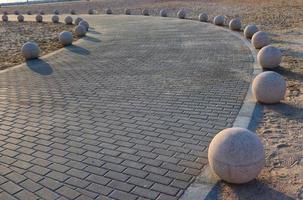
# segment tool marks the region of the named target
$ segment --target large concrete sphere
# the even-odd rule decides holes
[[[57,15],[53,15],[52,18],[52,22],[55,23],[59,23],[59,17]]]
[[[249,131],[249,130],[241,128],[229,128],[220,132],[214,137],[209,146],[208,152],[208,156],[209,164],[214,173],[218,175],[222,179],[228,182],[237,184],[244,183],[248,182],[256,178],[264,166],[265,162],[265,159],[263,146],[256,134]]]
[[[88,14],[92,15],[93,13],[94,15],[94,9],[89,9],[88,12]]]
[[[161,17],[167,17],[168,15],[168,11],[165,9],[161,9],[159,14],[160,14]]]
[[[81,17],[77,17],[74,22],[76,25],[80,25],[79,24],[83,19]]]
[[[59,9],[58,11],[57,9],[53,11],[53,14],[58,15],[60,14]]]
[[[147,9],[143,9],[142,11],[142,15],[147,16],[149,16],[149,10]]]
[[[73,40],[73,36],[71,32],[65,31],[64,31],[60,33],[59,36],[59,41],[62,45],[66,46],[71,45]]]
[[[278,67],[280,64],[282,60],[282,55],[281,51],[277,48],[269,45],[270,46],[263,47],[258,53],[257,58],[258,62],[262,68],[268,69]]]
[[[65,24],[69,25],[73,24],[73,18],[70,16],[66,16],[64,20],[65,22]]]
[[[260,49],[270,44],[270,40],[268,34],[265,32],[259,31],[255,33],[252,38],[252,41],[251,41],[253,45],[256,49]]]
[[[125,15],[131,15],[131,10],[129,9],[125,9],[124,11]]]
[[[36,22],[40,23],[44,20],[43,19],[42,15],[38,14],[37,16],[36,14],[35,20],[36,18]]]
[[[27,13],[27,15],[32,15],[32,11],[28,10]]]
[[[81,21],[80,21],[79,25],[81,25],[85,27],[86,27],[87,32],[89,28],[89,23],[87,21],[83,20]]]
[[[17,20],[20,22],[24,22],[24,16],[20,14],[19,16],[18,14]]]
[[[185,19],[186,15],[186,13],[184,9],[182,9],[178,11],[177,15],[179,19]]]
[[[199,13],[198,19],[199,17],[199,21],[203,22],[207,22],[208,20],[208,15],[205,13],[201,13],[200,15]]]
[[[22,54],[26,60],[33,59],[35,59],[39,57],[40,51],[40,50],[37,44],[32,42],[27,42],[22,46],[21,51]]]
[[[87,31],[86,32],[86,27],[85,27],[82,25],[78,25],[77,27],[76,25],[75,32],[75,33],[77,37],[81,37],[85,36]]]
[[[8,20],[8,16],[6,15],[2,15],[2,20],[3,22],[7,22]]]
[[[113,13],[111,9],[109,8],[108,7],[105,11],[105,13],[110,15],[111,14]]]
[[[19,15],[21,13],[17,10],[15,10],[14,13],[15,15]]]
[[[256,25],[252,24],[253,25],[247,25],[244,30],[244,34],[246,38],[251,39],[255,33],[259,31],[258,27]]]
[[[214,24],[219,26],[223,26],[224,25],[225,17],[221,15],[220,16],[216,16],[213,21]]]
[[[286,89],[286,83],[283,77],[279,74],[275,72],[271,71],[265,71],[267,72],[263,72],[256,76],[254,80],[253,81],[252,87],[253,93],[258,102],[267,104],[271,104],[278,103],[282,100],[283,100],[285,95]]]
[[[71,9],[70,12],[70,14],[75,15],[76,13],[77,12],[73,9]]]
[[[236,19],[232,19],[229,24],[229,28],[232,30],[236,31],[240,31],[242,27],[241,20],[238,18],[234,18]]]

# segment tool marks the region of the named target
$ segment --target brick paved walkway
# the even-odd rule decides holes
[[[95,29],[85,41],[42,60],[33,61],[0,74],[0,113],[1,117],[0,136],[0,199],[89,199],[154,199],[163,200],[178,199],[207,162],[207,147],[215,133],[226,127],[231,126],[240,108],[250,82],[253,58],[248,48],[243,45],[241,41],[227,32],[213,25],[185,20],[135,16],[87,16]]]

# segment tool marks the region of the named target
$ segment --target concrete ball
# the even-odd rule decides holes
[[[8,11],[3,11],[3,15],[8,15]]]
[[[253,35],[253,36],[251,41],[253,45],[256,49],[260,49],[270,44],[270,39],[267,33],[265,32],[259,31],[257,32]]]
[[[160,12],[160,16],[163,17],[167,17],[168,15],[168,11],[165,9],[161,9]]]
[[[185,10],[182,9],[178,11],[177,15],[179,19],[185,19],[186,15],[186,14]]]
[[[55,23],[59,23],[59,16],[55,15],[53,15],[52,18],[52,22]]]
[[[88,12],[88,14],[92,15],[93,13],[94,15],[94,9],[89,9]]]
[[[258,27],[256,25],[252,24],[253,25],[247,25],[244,30],[244,34],[246,38],[251,39],[255,33],[259,31]]]
[[[85,36],[87,31],[86,32],[86,27],[85,27],[82,25],[78,25],[77,27],[76,25],[75,32],[75,33],[77,37],[81,37]]]
[[[89,23],[87,21],[83,20],[81,21],[80,21],[79,25],[81,25],[85,27],[86,27],[87,32],[89,28]]]
[[[2,15],[2,20],[3,22],[7,22],[8,20],[8,16],[6,15]]]
[[[70,14],[75,15],[76,13],[77,12],[73,9],[71,9],[70,12]]]
[[[234,183],[239,184],[248,182],[256,178],[264,166],[265,162],[264,149],[262,144],[260,140],[256,134],[246,129],[242,128],[227,128],[220,132],[214,137],[209,146],[208,152],[208,156],[209,164],[214,173],[218,175],[222,179],[230,183]]]
[[[234,18],[236,19],[232,19],[229,24],[229,28],[234,31],[240,31],[242,27],[241,20],[238,18]]]
[[[278,103],[282,100],[283,100],[285,95],[286,89],[286,82],[283,77],[279,74],[275,72],[271,71],[265,71],[267,72],[263,72],[256,76],[254,80],[253,81],[252,87],[253,93],[257,101],[261,103],[270,104]]]
[[[28,10],[30,11],[27,11],[27,15],[32,15],[32,11]]]
[[[72,33],[67,31],[64,31],[60,33],[59,36],[59,41],[63,46],[67,46],[72,44],[73,38],[73,37]]]
[[[20,14],[20,16],[19,14],[17,18],[18,22],[24,22],[24,16]]]
[[[73,24],[73,18],[70,16],[66,16],[64,20],[65,22],[65,24],[69,25]]]
[[[200,13],[198,17],[200,22],[207,22],[208,20],[208,15],[205,13],[201,13],[201,15]]]
[[[35,18],[36,20],[36,22],[40,23],[44,20],[43,19],[42,15],[39,14],[35,16],[37,17]]]
[[[257,57],[258,62],[262,68],[268,69],[275,68],[279,66],[282,60],[282,55],[281,51],[277,48],[269,45],[264,47],[258,52]]]
[[[22,46],[21,51],[22,54],[26,60],[33,59],[35,59],[39,57],[40,51],[40,50],[37,44],[32,42],[27,42]]]
[[[143,9],[142,11],[142,15],[147,16],[149,16],[149,10],[147,9]]]
[[[41,15],[44,15],[46,13],[42,10],[41,9],[38,13]]]
[[[21,13],[17,10],[15,11],[14,12],[15,15],[19,15]]]
[[[131,15],[131,10],[129,9],[125,9],[124,11],[125,15]]]
[[[224,25],[225,17],[221,15],[220,16],[216,16],[214,19],[214,21],[213,21],[215,25],[222,26]]]
[[[58,11],[57,9],[53,11],[53,14],[58,15],[60,14],[59,9]]]
[[[105,13],[110,15],[111,14],[113,13],[111,9],[109,8],[108,7],[105,11]]]
[[[83,19],[81,17],[77,17],[79,18],[76,18],[74,22],[75,22],[76,25],[80,25],[79,24]]]

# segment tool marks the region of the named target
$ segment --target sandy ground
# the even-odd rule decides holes
[[[124,8],[131,8],[133,14],[139,14],[143,8],[149,8],[151,15],[158,15],[160,8],[166,8],[170,11],[169,16],[175,17],[177,10],[184,8],[187,10],[187,17],[196,19],[199,12],[207,12],[211,20],[215,15],[222,14],[227,17],[227,21],[232,18],[238,16],[242,19],[243,25],[254,23],[258,25],[261,29],[270,33],[272,38],[273,45],[281,48],[284,56],[281,66],[277,71],[285,77],[288,86],[286,99],[281,103],[274,105],[264,105],[263,112],[257,131],[265,146],[266,154],[266,166],[257,180],[251,182],[243,185],[233,185],[219,182],[220,192],[217,199],[226,199],[230,200],[237,199],[265,200],[278,199],[303,199],[303,0],[297,0],[188,0],[184,1],[168,0],[97,0],[94,1],[85,1],[69,3],[64,3],[44,5],[35,5],[28,7],[23,6],[6,8],[1,8],[0,12],[5,10],[12,12],[15,10],[20,10],[24,12],[28,10],[36,11],[43,10],[47,13],[52,13],[53,10],[59,8],[60,12],[68,13],[70,9],[74,9],[79,13],[87,13],[88,8],[94,8],[100,13],[104,13],[105,8],[110,7],[115,14],[123,14]]]

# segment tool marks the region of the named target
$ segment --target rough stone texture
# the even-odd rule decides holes
[[[73,23],[73,18],[70,16],[66,16],[64,20],[65,22],[65,24],[70,25]]]
[[[8,20],[8,16],[4,14],[3,16],[2,14],[2,21],[7,22]]]
[[[244,30],[244,34],[246,38],[251,39],[255,33],[259,31],[258,27],[256,25],[252,24],[251,25],[247,25]]]
[[[37,20],[35,21],[41,23],[43,20],[43,16],[39,14],[37,15],[36,15],[35,19]]]
[[[159,14],[160,14],[161,17],[167,17],[168,15],[168,11],[165,9],[161,9]]]
[[[259,32],[256,32],[253,36],[251,41],[253,45],[256,49],[260,49],[270,44],[270,39],[267,33],[262,31],[257,31]]]
[[[131,15],[131,10],[129,9],[125,9],[124,12],[126,15]]]
[[[87,31],[86,32],[86,27],[82,25],[79,25],[75,27],[75,32],[76,36],[81,37],[85,36]]]
[[[58,15],[60,14],[59,10],[55,10],[54,9],[53,14]]]
[[[182,10],[179,10],[177,14],[178,18],[183,19],[185,19],[186,15],[186,14],[185,10],[181,9]]]
[[[76,44],[42,60],[34,60],[26,65],[0,73],[0,86],[1,140],[0,161],[8,165],[11,170],[1,165],[1,178],[0,188],[6,195],[16,197],[28,191],[42,199],[97,199],[166,199],[179,199],[183,192],[207,164],[207,148],[214,135],[224,128],[231,127],[237,115],[248,88],[253,68],[253,58],[249,49],[236,37],[210,24],[193,21],[185,21],[173,18],[107,15],[84,16],[95,30],[87,33],[87,37]],[[19,174],[18,178],[12,178],[12,172]],[[6,187],[12,185],[17,187]]]
[[[22,46],[21,51],[22,54],[26,60],[33,59],[35,59],[39,57],[40,51],[40,50],[37,44],[32,42],[28,42],[26,43]]]
[[[20,16],[19,14],[17,18],[18,22],[24,22],[24,16],[20,14]]]
[[[74,22],[76,25],[80,25],[79,24],[83,19],[81,17],[77,17]]]
[[[105,14],[112,14],[113,13],[111,9],[109,8],[108,7],[105,11]]]
[[[225,17],[221,15],[219,16],[217,16],[215,17],[213,22],[215,25],[222,26],[224,25]]]
[[[239,184],[248,182],[254,179],[261,171],[264,166],[265,162],[264,148],[260,140],[256,134],[246,129],[240,128],[229,128],[223,130],[216,135],[211,142],[209,146],[208,152],[208,156],[209,164],[212,170],[222,179],[226,181],[231,183],[235,183]]]
[[[232,19],[229,24],[229,28],[234,31],[240,31],[242,27],[241,20],[238,18],[234,19]]]
[[[60,33],[59,36],[59,41],[62,45],[66,46],[71,45],[73,40],[73,36],[71,32],[65,31],[64,31]]]
[[[83,20],[81,21],[80,21],[79,25],[81,25],[85,27],[86,27],[87,32],[89,28],[89,23],[87,21]]]
[[[257,57],[258,62],[262,68],[269,69],[275,68],[279,66],[282,60],[282,55],[281,50],[273,46],[269,45],[264,47],[258,52]]]
[[[269,104],[278,103],[282,100],[283,100],[285,95],[286,89],[286,82],[283,77],[279,74],[275,72],[269,71],[265,72],[263,72],[258,75],[253,81],[252,87],[253,89],[253,93],[256,98],[258,102],[263,103]]]
[[[200,15],[199,13],[198,19],[199,17],[199,21],[203,22],[207,22],[208,20],[208,15],[205,13],[201,13]]]
[[[55,15],[53,15],[51,19],[53,23],[59,23],[59,16]]]
[[[149,16],[149,10],[147,9],[143,9],[142,11],[142,15],[147,16]]]

